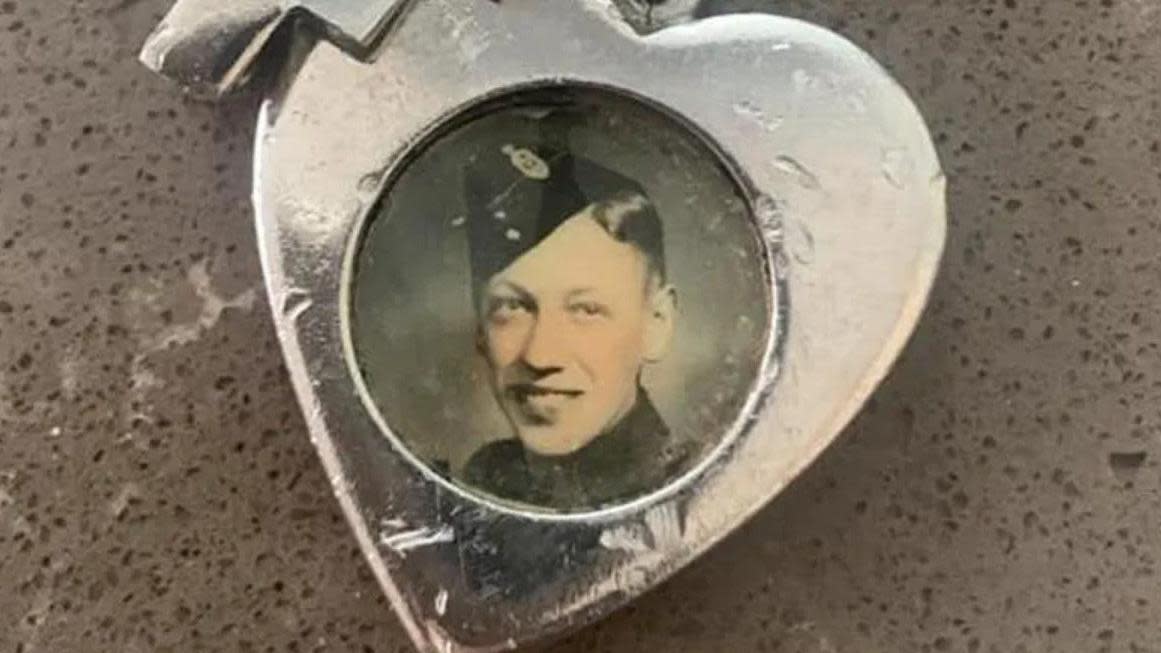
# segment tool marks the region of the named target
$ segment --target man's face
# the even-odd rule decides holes
[[[482,343],[493,374],[493,385],[499,402],[525,447],[544,455],[564,455],[576,451],[619,421],[635,405],[638,375],[644,363],[659,358],[667,347],[672,327],[672,291],[661,287],[639,250],[614,238],[585,211],[576,215],[490,280],[482,298]]]

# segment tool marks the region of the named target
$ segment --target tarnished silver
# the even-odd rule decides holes
[[[368,59],[351,56],[345,43],[320,42],[304,57],[297,75],[263,102],[255,161],[255,202],[262,259],[279,337],[315,445],[363,552],[416,646],[427,652],[503,650],[595,620],[673,573],[734,529],[779,492],[835,438],[886,374],[920,317],[937,269],[945,234],[944,177],[922,118],[903,90],[865,53],[833,33],[799,21],[755,14],[713,18],[644,35],[629,27],[608,0],[418,0],[401,14],[399,2],[363,3],[369,13],[342,14],[354,2],[293,3],[320,13],[357,43],[371,44],[392,28]],[[725,442],[711,459],[662,491],[615,508],[586,514],[548,515],[499,506],[465,492],[417,463],[369,400],[353,359],[348,312],[353,253],[363,222],[413,148],[449,117],[502,91],[558,83],[593,85],[650,101],[705,135],[725,157],[745,190],[767,251],[765,271],[777,305],[760,378]],[[182,81],[223,88],[235,83],[276,22],[287,14],[287,3],[248,2],[254,12],[206,9],[212,2],[181,2],[150,44],[145,60]],[[542,578],[535,569],[493,569],[462,557],[463,550],[490,551],[523,546],[556,572]],[[212,37],[219,30],[237,39],[228,48]]]
[[[178,0],[148,39],[141,53],[141,59],[148,67],[175,80],[194,91],[216,95],[230,91],[242,83],[278,28],[295,16],[314,19],[327,37],[355,56],[366,56],[377,41],[412,0],[229,0]]]

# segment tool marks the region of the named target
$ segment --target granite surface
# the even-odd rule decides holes
[[[1020,652],[1161,651],[1161,439],[1161,74],[1161,5],[1155,0],[797,0],[750,0],[725,7],[780,11],[831,26],[866,48],[898,76],[927,115],[950,179],[950,248],[930,309],[897,369],[835,446],[780,498],[703,559],[614,616],[543,651]],[[218,106],[192,101],[136,64],[135,51],[164,9],[167,0],[0,0],[0,652],[407,651],[410,647],[360,556],[312,451],[282,367],[262,290],[248,204],[250,139],[256,100],[245,95]]]

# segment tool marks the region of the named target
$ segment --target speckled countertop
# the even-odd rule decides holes
[[[833,27],[868,49],[899,77],[927,115],[950,178],[950,247],[930,310],[896,371],[838,443],[779,499],[705,558],[613,617],[545,651],[1017,652],[1161,651],[1161,349],[1161,74],[1161,5],[1155,0],[751,1],[735,7],[775,9]],[[407,651],[410,647],[363,562],[315,459],[285,377],[262,292],[248,205],[252,96],[213,106],[186,99],[135,63],[135,50],[164,10],[167,0],[0,0],[0,652]]]

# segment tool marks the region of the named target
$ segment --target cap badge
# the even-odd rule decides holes
[[[528,148],[517,148],[511,144],[503,146],[501,151],[508,156],[513,166],[523,175],[528,178],[540,181],[547,180],[551,173],[548,163]]]

